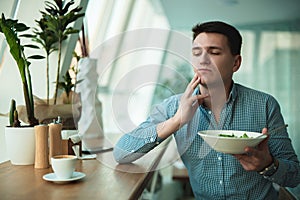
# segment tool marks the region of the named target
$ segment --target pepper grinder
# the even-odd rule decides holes
[[[49,162],[48,155],[49,157],[48,138],[48,125],[38,125],[34,127],[35,135],[36,146],[35,153],[35,163],[34,167],[37,168],[41,169],[48,168],[49,166]]]
[[[61,155],[62,153],[62,139],[61,134],[62,126],[61,121],[59,116],[57,121],[54,120],[53,123],[49,124],[49,162],[51,162],[51,157],[55,156],[56,155]]]

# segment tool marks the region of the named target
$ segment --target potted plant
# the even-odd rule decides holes
[[[63,41],[67,39],[70,34],[77,33],[80,31],[69,26],[79,18],[84,16],[84,13],[79,13],[83,8],[78,6],[72,9],[70,7],[74,4],[74,0],[65,1],[59,0],[54,0],[52,1],[45,1],[45,11],[40,11],[42,17],[38,20],[36,20],[38,27],[33,29],[33,34],[27,36],[31,38],[35,42],[46,52],[47,97],[46,101],[35,97],[35,112],[41,123],[48,123],[58,116],[62,117],[63,129],[71,127],[64,122],[73,121],[73,117],[79,116],[79,112],[74,109],[78,105],[66,104],[63,100],[63,95],[58,98],[58,89],[61,83],[60,79],[61,61]],[[55,84],[55,91],[53,100],[49,98],[49,56],[53,51],[57,51],[58,58],[56,79]],[[21,119],[24,120],[24,114],[25,106],[18,106],[19,114]],[[71,128],[75,128],[74,122]]]
[[[27,37],[40,44],[46,52],[47,66],[47,105],[41,108],[47,108],[46,113],[47,116],[53,116],[57,117],[62,111],[65,116],[73,116],[72,105],[68,105],[67,109],[58,104],[58,108],[54,107],[49,108],[49,56],[53,51],[58,50],[58,61],[54,104],[56,104],[58,85],[59,85],[61,54],[63,41],[67,39],[70,34],[79,32],[80,31],[68,26],[79,18],[84,16],[84,13],[79,13],[82,8],[78,6],[72,9],[71,8],[74,3],[74,0],[65,1],[61,0],[52,0],[54,2],[46,1],[45,12],[41,11],[43,17],[37,22],[40,30],[34,28],[34,34],[20,34],[20,33],[29,29],[25,24],[17,22],[19,20],[6,19],[2,13],[0,30],[4,35],[10,48],[10,52],[16,62],[22,79],[24,96],[25,102],[25,106],[18,106],[17,109],[19,113],[16,110],[15,102],[12,103],[13,111],[11,116],[15,117],[19,116],[21,120],[30,124],[26,126],[28,129],[32,128],[39,123],[36,117],[37,115],[39,120],[40,109],[33,103],[39,101],[39,98],[33,96],[31,78],[29,67],[30,64],[29,59],[40,59],[45,57],[43,56],[37,55],[26,57],[24,49],[28,47],[33,48],[40,48],[34,45],[23,45],[20,40],[21,37]],[[20,126],[21,125],[18,120],[12,120],[14,125]],[[7,127],[6,136],[7,135],[12,136],[12,134],[7,134],[7,132],[13,127]],[[8,148],[11,148],[11,144],[7,144]],[[53,114],[48,115],[49,111]],[[8,154],[11,151],[8,149]],[[19,164],[25,164],[23,162]],[[31,164],[27,162],[26,164]]]
[[[38,27],[34,29],[34,34],[31,36],[33,40],[41,45],[45,51],[46,55],[46,60],[47,90],[47,103],[49,106],[49,57],[51,53],[57,50],[58,52],[57,74],[56,79],[56,85],[54,97],[54,104],[56,104],[57,94],[57,90],[59,87],[60,68],[62,44],[63,41],[67,39],[70,34],[77,33],[80,31],[69,26],[79,18],[84,16],[84,13],[79,13],[83,8],[78,6],[71,10],[68,9],[74,4],[74,0],[71,0],[68,2],[60,0],[53,0],[53,2],[47,1],[45,3],[45,11],[41,11],[42,16],[40,20],[36,20]]]
[[[67,71],[65,75],[63,77],[64,81],[59,82],[58,85],[59,89],[63,90],[62,96],[63,96],[62,100],[64,104],[71,104],[73,99],[72,99],[74,95],[75,97],[74,91],[72,91],[72,88],[75,88],[76,84],[80,83],[83,80],[74,80],[74,84],[72,81],[72,79],[70,75],[70,71]],[[74,68],[73,69],[72,67],[72,71],[75,75],[76,71]]]
[[[81,17],[85,15],[84,13],[79,13],[82,9],[82,7],[78,6],[72,9],[69,8],[74,4],[74,0],[69,0],[71,1],[66,2],[62,0],[52,0],[55,2],[46,1],[45,4],[46,4],[45,11],[41,12],[45,21],[46,29],[54,34],[58,41],[58,61],[57,65],[56,84],[54,96],[54,104],[56,104],[58,92],[60,72],[61,66],[61,61],[62,45],[63,41],[67,39],[70,34],[78,33],[80,31],[77,29],[75,29],[70,26],[71,24]]]
[[[27,57],[24,52],[25,47],[38,48],[37,46],[31,45],[22,45],[19,37],[22,37],[22,35],[17,35],[21,32],[25,31],[29,29],[26,25],[22,23],[18,23],[18,20],[6,19],[3,13],[0,23],[0,32],[3,33],[10,48],[10,52],[17,64],[21,78],[23,86],[23,91],[26,107],[29,126],[33,126],[38,124],[38,120],[35,118],[34,107],[34,101],[33,97],[30,71],[29,69],[30,63],[27,59],[41,59],[45,57],[38,55]]]
[[[13,164],[34,164],[34,154],[35,148],[34,131],[33,127],[39,123],[35,116],[34,109],[34,102],[33,98],[32,89],[31,77],[29,67],[30,63],[27,59],[39,59],[44,57],[38,55],[27,57],[26,56],[23,50],[27,47],[34,48],[39,48],[33,45],[22,45],[20,39],[23,35],[19,35],[20,32],[23,32],[29,29],[25,24],[17,22],[19,20],[6,19],[3,13],[0,20],[0,32],[3,33],[10,49],[10,53],[16,62],[18,67],[22,82],[27,115],[29,125],[25,127],[16,129],[14,126],[18,126],[21,127],[21,125],[18,121],[18,114],[16,110],[15,102],[13,99],[11,107],[10,116],[15,118],[10,120],[10,126],[5,128],[6,140],[7,148],[10,159]],[[27,132],[25,133],[19,133],[21,132]],[[28,157],[26,155],[28,152]]]
[[[58,39],[58,38],[56,34],[52,31],[47,28],[47,24],[46,23],[47,18],[44,14],[40,20],[36,20],[38,27],[39,28],[34,28],[34,34],[29,36],[32,37],[32,40],[41,45],[45,52],[46,56],[46,81],[47,100],[46,102],[48,106],[49,104],[49,85],[50,87],[49,80],[49,69],[50,64],[49,62],[50,54],[56,50],[57,50],[56,43],[57,45]]]

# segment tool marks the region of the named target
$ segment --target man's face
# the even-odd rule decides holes
[[[216,33],[200,33],[193,42],[192,53],[192,62],[194,71],[201,79],[201,84],[206,85],[210,85],[223,83],[224,85],[231,84],[232,74],[237,71],[240,65],[241,57],[238,55],[235,56],[231,54],[227,39],[224,35]]]

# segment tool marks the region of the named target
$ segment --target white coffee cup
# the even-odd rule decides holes
[[[52,168],[57,178],[62,179],[67,179],[71,178],[75,170],[76,163],[77,159],[77,157],[72,155],[59,155],[51,157],[51,160]]]

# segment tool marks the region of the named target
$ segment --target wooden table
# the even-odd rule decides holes
[[[46,169],[35,169],[33,165],[23,166],[13,166],[9,161],[4,163],[0,164],[0,200],[13,199],[44,199],[46,200],[51,199],[55,200],[62,199],[114,199],[136,199],[140,196],[150,180],[168,145],[161,144],[160,146],[144,156],[140,159],[132,164],[126,164],[120,165],[115,162],[111,151],[98,154],[97,159],[91,160],[78,160],[76,171],[82,172],[86,174],[86,177],[81,180],[64,184],[59,184],[43,180],[42,176],[48,173],[52,173],[51,167]]]

